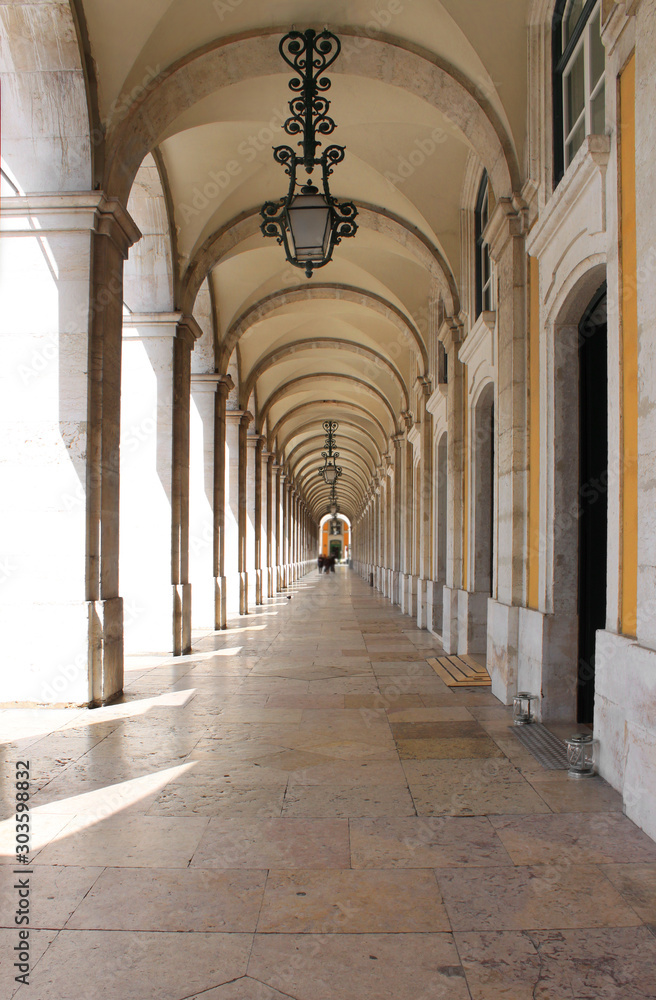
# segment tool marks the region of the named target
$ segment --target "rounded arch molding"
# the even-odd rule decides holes
[[[428,272],[437,283],[445,302],[445,308],[450,315],[457,315],[460,310],[460,300],[456,281],[451,268],[439,249],[415,226],[396,214],[376,206],[357,201],[359,226],[389,238],[398,245],[406,249]],[[236,251],[240,244],[260,232],[261,219],[260,206],[239,214],[207,237],[194,251],[182,277],[180,288],[180,308],[191,313],[199,289],[208,273],[223,259]]]
[[[259,411],[257,421],[258,428],[262,428],[272,407],[293,392],[298,391],[302,384],[330,382],[344,382],[358,386],[363,391],[377,399],[387,411],[390,417],[393,433],[397,433],[399,429],[395,412],[386,396],[379,390],[364,380],[348,374],[328,372],[324,373],[315,373],[298,376],[284,383],[268,397]]]
[[[136,172],[145,155],[154,147],[180,114],[214,92],[247,79],[281,74],[279,50],[270,40],[289,30],[286,25],[220,39],[193,51],[162,70],[149,87],[111,131],[107,141],[104,186],[106,194],[120,198],[125,205]],[[512,141],[495,110],[472,81],[442,58],[420,47],[382,33],[376,39],[350,26],[334,26],[337,35],[366,39],[367,43],[360,52],[357,60],[348,66],[348,74],[381,81],[412,93],[441,111],[460,131],[484,163],[498,196],[512,197],[521,187],[519,163]],[[344,65],[338,62],[334,68],[335,75],[344,74]]]
[[[253,325],[260,322],[277,309],[287,305],[327,298],[354,303],[370,309],[385,318],[400,332],[404,339],[412,340],[422,359],[425,374],[428,370],[428,356],[426,346],[419,330],[403,312],[381,296],[361,288],[337,283],[317,282],[316,284],[300,285],[274,292],[249,307],[231,325],[224,338],[219,350],[219,369],[225,374],[233,351],[241,339]]]
[[[268,436],[269,449],[272,450],[273,443],[283,426],[290,420],[311,408],[319,406],[338,407],[346,411],[364,415],[380,432],[383,443],[387,442],[388,434],[380,421],[363,406],[352,402],[333,399],[321,399],[308,401],[288,410],[271,429]],[[360,429],[370,437],[379,453],[382,457],[383,449],[370,431],[361,424],[354,423],[350,425]],[[316,420],[319,425],[326,418],[325,414],[317,414]],[[285,447],[288,441],[299,431],[295,430],[286,441],[279,450]]]
[[[297,354],[325,349],[341,351],[369,359],[373,367],[379,370],[386,370],[397,384],[402,397],[404,410],[409,411],[409,393],[404,379],[394,364],[377,351],[356,342],[338,338],[307,338],[291,342],[273,350],[262,358],[244,381],[241,391],[241,407],[246,408],[252,392],[257,382],[258,378],[281,361]]]

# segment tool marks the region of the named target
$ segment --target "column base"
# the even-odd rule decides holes
[[[191,652],[191,583],[173,585],[173,655],[186,655]]]
[[[399,605],[401,601],[401,595],[400,590],[401,586],[402,576],[398,571],[392,571],[392,581],[391,600],[395,605]]]
[[[417,591],[418,577],[410,575],[404,575],[403,580],[402,601],[401,608],[403,612],[411,617],[416,617],[417,611]]]
[[[219,630],[227,628],[227,594],[226,577],[214,577],[215,609],[215,629]]]
[[[458,597],[459,591],[444,585],[443,590],[442,641],[445,653],[450,654],[456,654],[458,651]]]
[[[625,814],[651,837],[656,839],[656,651],[640,645],[636,640],[603,630],[596,633],[595,719],[594,732],[599,742],[599,768],[601,776],[623,794]]]
[[[428,580],[426,584],[426,626],[427,630],[435,634],[440,634],[443,626],[443,584],[438,582]]]
[[[117,597],[103,601],[89,602],[89,631],[91,656],[92,700],[93,705],[106,704],[120,695],[123,689],[124,675],[124,647],[123,640],[124,618],[123,598]]]
[[[248,614],[249,600],[249,595],[248,591],[249,585],[249,577],[247,572],[244,571],[239,573],[239,614],[244,615]]]
[[[508,704],[518,689],[541,695],[538,710],[540,719],[545,722],[575,722],[577,713],[578,633],[578,616],[548,615],[536,610],[523,608],[518,609],[518,633],[514,648],[504,646],[509,626],[506,621],[505,606],[491,600],[489,613],[490,627],[488,645],[488,660],[494,667],[493,687],[505,694]]]
[[[417,627],[421,629],[427,628],[427,621],[428,617],[427,606],[427,591],[428,581],[418,577],[417,584],[416,611],[416,619]]]
[[[458,653],[473,655],[487,653],[488,607],[489,594],[459,590],[458,595]]]
[[[504,605],[490,598],[488,610],[487,668],[492,680],[492,693],[505,704],[510,704],[518,688],[519,607]],[[539,686],[535,693],[541,692]]]

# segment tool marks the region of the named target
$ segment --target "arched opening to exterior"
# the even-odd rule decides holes
[[[591,300],[579,324],[579,425],[578,500],[579,506],[578,529],[578,655],[577,722],[589,724],[593,722],[594,712],[596,633],[606,627],[608,467],[608,373],[607,350],[607,300],[605,283]]]

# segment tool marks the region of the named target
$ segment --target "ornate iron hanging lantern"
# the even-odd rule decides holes
[[[318,470],[318,474],[322,477],[327,485],[334,487],[338,479],[342,474],[342,468],[336,464],[336,460],[339,456],[339,452],[334,450],[335,440],[335,432],[339,425],[337,421],[324,421],[323,426],[326,433],[326,438],[324,448],[327,449],[320,454],[324,461],[324,466]]]
[[[289,87],[295,95],[289,103],[291,115],[284,124],[284,131],[291,136],[303,136],[298,144],[302,149],[302,156],[286,145],[274,147],[274,159],[283,166],[290,180],[287,195],[276,202],[266,202],[261,211],[263,221],[260,229],[265,236],[275,237],[284,248],[288,260],[292,265],[304,269],[307,277],[311,277],[314,269],[324,266],[331,260],[334,248],[342,239],[355,236],[357,209],[352,202],[338,202],[329,190],[329,178],[335,166],[344,159],[345,148],[334,144],[325,148],[321,155],[317,157],[317,147],[321,145],[316,135],[328,136],[335,130],[335,122],[327,114],[330,103],[323,95],[330,87],[330,80],[322,74],[336,61],[341,49],[339,39],[327,29],[318,34],[311,28],[302,33],[294,30],[283,37],[279,45],[281,56],[297,75],[289,81]],[[309,176],[306,184],[297,179],[297,170],[301,165]],[[315,167],[319,167],[321,190],[310,179]]]
[[[341,519],[337,517],[333,517],[330,523],[330,535],[342,535],[342,523]]]
[[[338,514],[339,510],[339,506],[337,501],[336,490],[336,485],[334,482],[331,487],[330,501],[328,505],[328,513],[334,517]]]

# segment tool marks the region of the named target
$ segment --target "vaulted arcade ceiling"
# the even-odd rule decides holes
[[[80,0],[97,86],[97,115],[107,130],[103,188],[125,198],[146,155],[155,154],[166,193],[173,234],[174,308],[192,310],[204,279],[209,279],[217,324],[219,369],[239,372],[239,406],[255,412],[257,428],[283,456],[318,515],[325,511],[326,489],[316,486],[316,459],[323,443],[322,421],[328,416],[340,422],[338,443],[343,460],[342,509],[352,516],[392,437],[416,417],[413,400],[418,376],[431,377],[427,333],[430,304],[440,295],[449,314],[460,311],[462,189],[468,162],[474,154],[486,168],[497,198],[520,190],[525,127],[526,0],[505,0],[504,4],[467,0],[282,0]],[[343,51],[331,70],[331,113],[338,127],[332,140],[346,146],[346,158],[331,178],[332,193],[359,206],[359,234],[337,247],[333,261],[309,279],[288,264],[280,247],[260,234],[260,206],[286,192],[284,173],[272,158],[272,146],[288,141],[281,127],[288,113],[290,72],[278,53],[279,38],[291,28],[328,27],[340,37]]]

